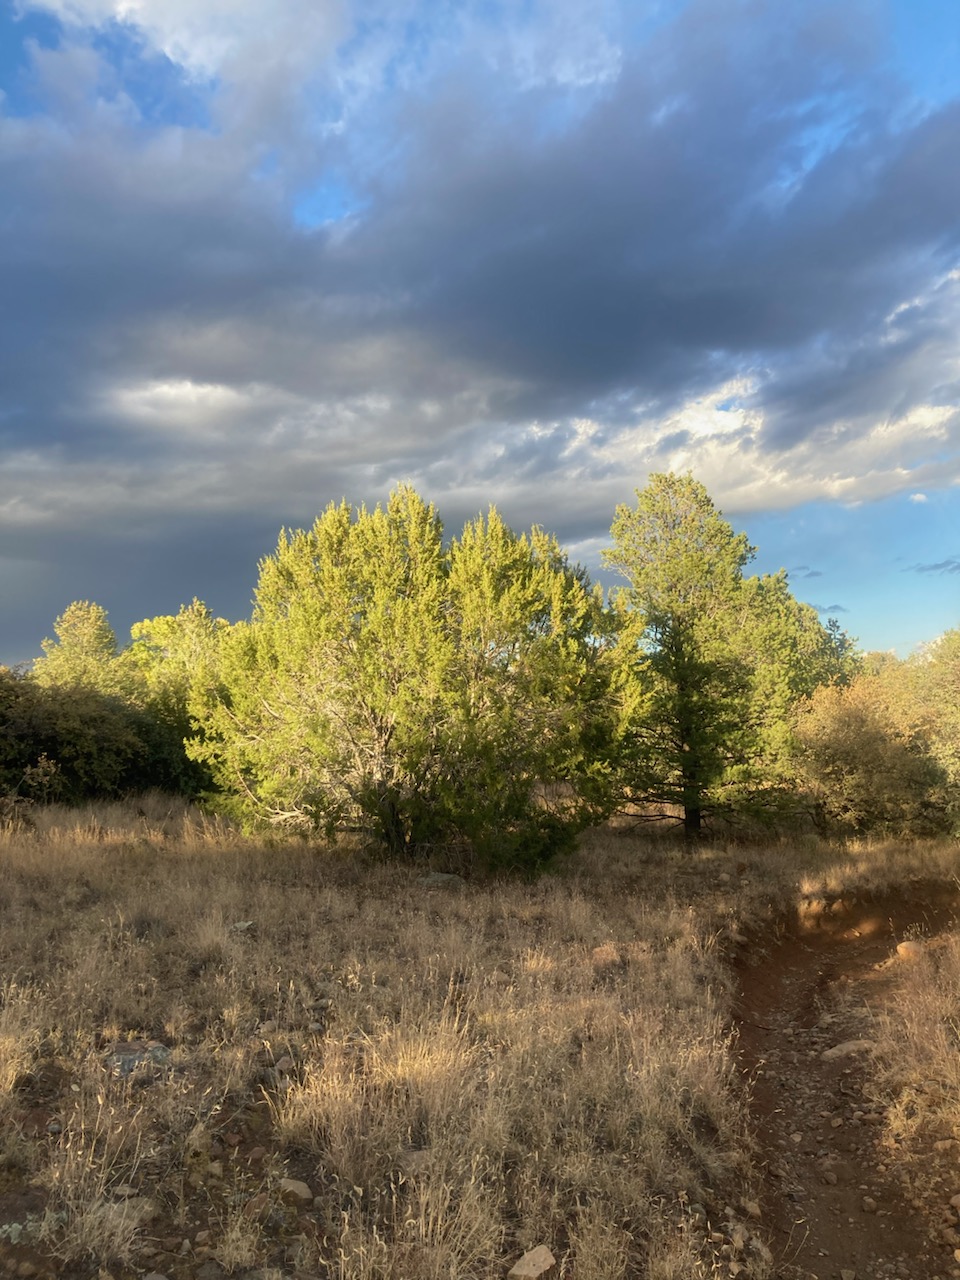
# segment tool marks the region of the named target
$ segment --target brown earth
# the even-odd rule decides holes
[[[873,1085],[870,1047],[845,1049],[831,1057],[829,1050],[871,1037],[870,1017],[896,998],[898,968],[910,961],[897,957],[897,943],[918,933],[930,938],[955,923],[960,912],[960,892],[921,884],[875,900],[808,904],[778,942],[757,950],[740,964],[739,1032],[742,1069],[750,1084],[756,1135],[765,1182],[760,1211],[775,1258],[777,1280],[942,1280],[960,1275],[953,1249],[960,1244],[949,1200],[960,1190],[960,1145],[947,1135],[927,1137],[923,1150],[904,1151],[886,1129],[882,1102]]]

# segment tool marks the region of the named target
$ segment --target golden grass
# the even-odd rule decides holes
[[[625,833],[592,832],[565,867],[533,884],[473,882],[458,890],[424,888],[414,867],[374,864],[355,851],[255,842],[177,802],[153,795],[132,807],[36,811],[35,830],[0,834],[0,1099],[9,1180],[33,1178],[47,1196],[35,1241],[64,1259],[127,1263],[171,1275],[209,1255],[231,1273],[254,1267],[355,1280],[481,1280],[502,1275],[524,1250],[546,1242],[574,1280],[643,1276],[664,1280],[719,1274],[708,1232],[751,1179],[745,1103],[734,1064],[724,950],[732,933],[784,910],[806,875],[810,892],[867,874],[870,853],[781,844],[762,850],[712,844],[691,854]],[[119,1045],[154,1040],[170,1048],[169,1059],[124,1076],[110,1065]],[[282,1179],[306,1181],[314,1200],[293,1204]]]

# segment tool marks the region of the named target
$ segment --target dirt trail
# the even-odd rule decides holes
[[[948,1229],[949,1198],[960,1190],[960,1148],[928,1145],[919,1182],[906,1169],[884,1131],[882,1115],[870,1098],[868,1053],[861,1049],[829,1050],[870,1036],[867,1011],[892,998],[897,975],[896,943],[918,930],[929,937],[956,923],[960,910],[960,894],[940,887],[918,886],[908,891],[869,903],[836,903],[827,911],[802,917],[782,941],[741,967],[739,1011],[741,1067],[752,1084],[754,1120],[765,1176],[762,1214],[777,1264],[773,1273],[780,1280],[941,1280],[960,1275]]]

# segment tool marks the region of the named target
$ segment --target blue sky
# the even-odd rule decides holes
[[[543,523],[594,568],[615,511],[654,470],[691,470],[758,547],[757,570],[789,569],[795,594],[836,617],[865,647],[909,650],[960,620],[960,5],[943,0],[460,0],[0,0],[0,662],[28,660],[71,599],[96,599],[119,630],[198,596],[227,618],[247,614],[259,558],[273,547],[279,527],[306,524],[333,498],[372,503],[406,479],[435,501],[450,529],[494,501],[515,526]]]

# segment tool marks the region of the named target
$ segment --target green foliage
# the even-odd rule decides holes
[[[744,534],[736,534],[715,507],[704,486],[690,476],[652,475],[646,489],[638,491],[636,508],[618,507],[611,532],[614,545],[603,557],[631,583],[613,602],[621,620],[622,770],[627,795],[640,802],[681,806],[688,835],[698,833],[705,813],[724,809],[781,810],[788,790],[792,708],[821,684],[848,678],[854,664],[851,642],[836,628],[823,628],[813,608],[798,603],[791,595],[785,573],[745,579],[742,572],[754,553]]]
[[[216,660],[219,633],[228,626],[223,620],[215,618],[205,604],[195,598],[189,606],[182,606],[177,615],[164,615],[141,621],[131,628],[131,644],[120,656],[124,677],[123,682],[132,699],[143,712],[148,729],[148,750],[155,767],[161,771],[164,788],[187,794],[197,794],[211,785],[211,778],[205,769],[186,755],[184,743],[194,730],[189,713],[190,694],[194,681],[204,677]]]
[[[950,779],[931,748],[930,723],[913,692],[910,665],[892,660],[859,675],[849,685],[819,688],[799,713],[797,726],[802,776],[825,828],[848,834],[875,832],[897,835],[932,835],[949,829]]]
[[[45,638],[42,645],[45,656],[35,662],[33,672],[35,680],[42,686],[76,687],[81,686],[107,694],[119,692],[120,678],[117,661],[117,641],[105,609],[88,601],[78,601],[71,604],[56,620],[54,627],[56,639]]]
[[[960,830],[960,628],[945,633],[919,653],[911,662],[912,681],[916,697],[922,707],[929,734],[930,751],[947,778],[950,795],[950,808],[955,829]]]
[[[72,803],[93,797],[113,797],[151,785],[142,732],[145,727],[140,716],[118,699],[100,693],[87,685],[45,686],[22,673],[0,667],[0,792],[35,799],[56,799]]]
[[[215,681],[195,692],[190,707],[203,732],[190,746],[247,818],[329,833],[350,826],[372,836],[392,853],[452,848],[491,863],[534,865],[554,852],[563,834],[585,822],[600,791],[596,765],[587,766],[585,745],[602,712],[599,650],[594,642],[600,606],[580,572],[569,567],[554,541],[539,531],[518,538],[492,510],[445,549],[440,519],[412,489],[403,486],[373,511],[332,504],[308,531],[281,534],[276,554],[262,561],[253,619],[222,633]],[[544,783],[569,782],[563,803],[550,808],[539,797]]]

